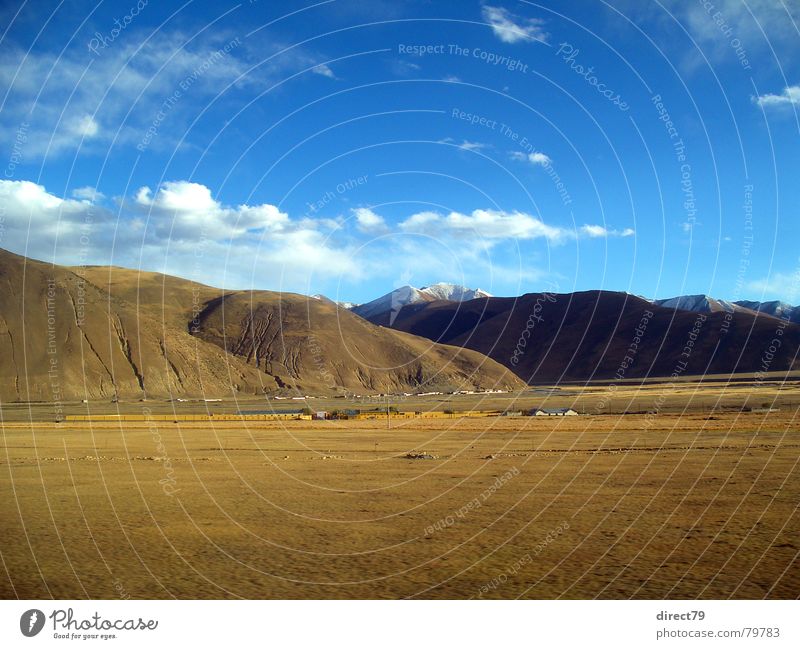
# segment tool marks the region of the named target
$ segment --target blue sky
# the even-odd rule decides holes
[[[0,247],[61,264],[112,264],[165,272],[218,286],[319,293],[343,300],[367,301],[403,284],[458,283],[505,296],[535,291],[619,290],[656,298],[705,292],[719,298],[800,301],[799,62],[798,0],[519,2],[346,1],[161,4],[132,0],[116,3],[5,3],[0,44],[0,165]]]

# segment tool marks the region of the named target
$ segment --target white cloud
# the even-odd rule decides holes
[[[569,237],[568,231],[544,223],[536,217],[520,212],[506,212],[498,210],[475,210],[468,215],[453,211],[446,216],[441,216],[433,212],[424,212],[413,215],[400,223],[401,230],[409,232],[414,231],[442,234],[447,233],[463,236],[474,235],[487,240],[544,238],[555,243],[560,242]]]
[[[212,197],[210,189],[201,184],[184,181],[164,182],[154,194],[149,187],[140,187],[135,196],[135,203],[141,207],[146,208],[155,228],[161,233],[173,238],[192,239],[207,237],[223,239],[240,237],[253,232],[275,232],[285,229],[290,223],[288,216],[273,205],[265,204],[252,206],[242,205],[235,207],[224,206]]]
[[[527,41],[538,40],[546,43],[549,35],[543,29],[544,21],[540,19],[523,19],[513,15],[505,8],[486,5],[482,9],[483,18],[491,27],[495,35],[502,41],[506,43],[515,43],[521,41]]]
[[[475,210],[470,213],[422,211],[411,215],[393,228],[380,214],[365,207],[354,209],[352,220],[293,218],[270,203],[225,205],[205,185],[187,181],[169,181],[155,188],[141,187],[128,198],[116,198],[117,208],[113,211],[90,201],[100,193],[90,186],[73,190],[71,198],[60,198],[34,182],[0,180],[0,209],[3,213],[2,246],[20,254],[64,264],[110,264],[160,271],[198,281],[231,288],[257,287],[304,292],[310,282],[357,281],[380,272],[396,272],[398,262],[405,259],[429,268],[461,268],[494,274],[493,264],[521,274],[509,261],[518,240],[545,240],[554,245],[584,237],[600,236],[599,226],[570,229],[546,224],[536,217],[519,211]],[[374,238],[369,246],[363,245],[374,231],[393,232],[398,236]],[[526,257],[524,273],[538,272],[532,257]],[[604,231],[604,236],[628,236],[626,232]]]
[[[458,143],[459,148],[470,151],[475,151],[483,149],[488,147],[488,145],[483,143],[470,141],[468,140],[463,140],[459,145]]]
[[[550,157],[543,153],[539,152],[534,152],[529,154],[528,158],[531,163],[535,165],[543,166],[545,167],[551,165],[552,161]]]
[[[633,236],[636,232],[630,228],[626,228],[620,231],[619,230],[609,229],[600,225],[587,225],[589,224],[581,226],[580,233],[592,238],[625,237]]]
[[[483,238],[492,239],[521,238],[520,239],[544,238],[557,243],[564,238],[566,231],[560,228],[547,225],[537,218],[528,214],[517,212],[508,213],[496,210],[475,210],[469,215],[452,212],[445,218],[445,225],[453,231],[475,232]]]
[[[789,66],[794,59],[797,46],[797,11],[800,5],[796,0],[714,0],[710,2],[679,0],[661,0],[657,2],[643,2],[639,0],[608,0],[638,25],[646,25],[651,33],[669,47],[679,49],[687,57],[683,65],[692,70],[706,63],[693,47],[689,48],[676,34],[682,31],[676,20],[701,47],[703,54],[715,63],[743,67],[736,49],[747,58],[748,65],[755,65],[754,59],[761,55],[777,56],[778,62]],[[653,25],[659,28],[654,34]]]
[[[335,240],[320,230],[312,219],[294,220],[270,204],[227,206],[214,199],[209,189],[200,184],[183,181],[166,182],[155,191],[143,186],[131,200],[119,200],[120,214],[116,214],[87,200],[62,199],[34,182],[0,180],[0,205],[4,218],[2,233],[2,247],[36,258],[66,264],[95,263],[158,270],[218,286],[236,287],[265,287],[265,276],[270,287],[300,291],[314,274],[339,273],[350,279],[359,278],[363,271],[353,260],[352,242]],[[74,191],[81,197],[90,195],[91,187]]]
[[[331,68],[326,64],[320,64],[312,68],[312,72],[319,75],[327,77],[327,78],[336,79],[336,76]]]
[[[152,32],[131,30],[95,57],[83,47],[73,47],[61,53],[40,48],[29,51],[8,46],[0,59],[0,86],[8,90],[0,116],[0,142],[12,143],[21,122],[30,125],[23,154],[29,158],[75,151],[81,140],[91,153],[114,141],[115,146],[137,146],[161,113],[161,124],[149,147],[172,147],[178,142],[185,126],[227,85],[234,82],[240,92],[252,87],[257,91],[292,73],[308,68],[318,61],[319,57],[296,46],[272,57],[286,46],[272,38],[259,41],[259,36],[239,42],[224,30],[192,35],[169,29]],[[322,65],[313,71],[327,76],[334,73],[327,66]],[[76,44],[83,39],[76,34]]]
[[[517,239],[544,239],[553,244],[558,244],[583,236],[591,238],[608,237],[626,237],[634,235],[634,230],[627,228],[621,231],[608,229],[600,225],[584,225],[577,229],[570,229],[546,224],[535,216],[518,211],[510,212],[499,210],[484,210],[478,209],[469,214],[454,212],[444,215],[429,211],[420,212],[412,215],[399,224],[400,231],[433,235],[437,237],[454,236],[462,238],[472,235],[486,242]]]
[[[489,148],[488,144],[463,139],[460,143],[452,138],[448,137],[438,141],[441,144],[453,144],[464,150],[471,151],[477,151],[482,149]]]
[[[404,231],[423,231],[429,226],[441,220],[441,216],[435,212],[429,211],[425,211],[423,212],[415,213],[400,223],[400,229]]]
[[[336,246],[321,233],[315,230],[304,229],[288,232],[280,237],[280,245],[269,245],[259,247],[256,254],[263,264],[272,266],[279,265],[283,273],[290,273],[300,276],[318,273],[334,277],[342,275],[352,278],[361,278],[362,271],[355,262],[352,251],[346,247]]]
[[[52,218],[42,218],[42,213],[46,213],[49,217],[58,212],[67,215],[84,211],[85,206],[83,202],[60,198],[48,193],[44,187],[29,181],[16,181],[0,180],[0,201],[5,210],[13,216],[23,213],[30,212],[32,218],[42,221],[52,221]]]
[[[77,263],[81,248],[106,246],[110,247],[108,224],[113,223],[114,217],[108,211],[85,200],[64,199],[50,193],[41,185],[32,182],[0,180],[0,209],[4,217],[0,231],[2,247],[13,251],[40,259],[49,259],[57,250],[68,263]],[[82,244],[81,237],[85,237]]]
[[[74,189],[71,194],[74,198],[91,202],[95,202],[103,200],[106,196],[101,192],[99,192],[96,188],[89,186]]]
[[[605,237],[609,234],[605,227],[598,225],[585,225],[581,227],[581,232],[592,238],[596,238]]]
[[[71,120],[67,125],[67,129],[69,133],[80,139],[89,139],[98,135],[100,129],[98,124],[91,115],[84,115],[81,117],[77,117]]]
[[[552,164],[552,159],[547,155],[541,152],[534,152],[527,154],[519,151],[515,151],[510,154],[512,159],[520,161],[530,162],[532,164],[538,166],[547,167]]]
[[[800,85],[787,86],[780,95],[770,94],[766,94],[754,97],[754,101],[759,105],[765,108],[782,107],[797,106],[800,102]]]
[[[778,298],[789,302],[796,305],[800,299],[800,268],[791,273],[774,272],[770,276],[752,281],[747,284],[747,289],[756,294],[769,298]]]
[[[384,229],[386,226],[384,218],[368,208],[356,208],[352,210],[352,212],[356,219],[359,229],[364,232]]]

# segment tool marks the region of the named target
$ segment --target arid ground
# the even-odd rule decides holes
[[[745,387],[744,396],[781,408],[770,412],[738,412],[732,406],[711,411],[719,386],[687,387],[704,393],[693,408],[691,395],[654,386],[630,408],[621,391],[614,394],[619,409],[650,409],[654,399],[664,395],[658,414],[602,414],[553,418],[534,417],[392,421],[390,430],[382,421],[172,423],[56,423],[4,422],[0,457],[0,499],[2,503],[0,593],[3,598],[705,598],[798,598],[800,592],[800,453],[795,385]],[[591,412],[604,390],[583,392],[582,411]]]

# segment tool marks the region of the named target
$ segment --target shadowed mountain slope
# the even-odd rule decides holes
[[[393,328],[438,341],[480,351],[515,371],[526,382],[542,382],[659,376],[788,370],[800,368],[800,327],[776,318],[749,312],[725,312],[697,313],[661,307],[629,294],[603,291],[590,291],[570,294],[529,294],[516,298],[483,298],[460,303],[441,301],[407,305],[394,314]],[[373,321],[386,322],[386,313],[374,315]],[[777,349],[770,351],[775,339],[779,339]]]

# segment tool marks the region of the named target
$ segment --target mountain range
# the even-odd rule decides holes
[[[397,311],[405,305],[441,300],[459,302],[482,298],[494,297],[485,291],[447,283],[439,283],[419,289],[409,286],[402,286],[370,302],[358,305],[348,302],[338,302],[339,306],[346,308],[363,317],[372,319],[382,314],[386,320],[386,312]],[[764,302],[741,300],[732,302],[700,294],[696,295],[685,295],[664,299],[656,299],[640,298],[662,307],[700,313],[723,312],[738,312],[761,313],[780,318],[795,323],[800,323],[800,306],[795,306],[779,301],[770,301]],[[320,295],[314,295],[318,299],[328,299]]]
[[[800,306],[795,306],[779,301],[771,301],[763,302],[742,300],[731,302],[720,300],[704,295],[690,295],[652,301],[655,305],[681,310],[697,312],[750,312],[760,313],[783,319],[795,323],[800,323]]]
[[[367,303],[347,307],[361,317],[377,323],[389,325],[398,311],[406,305],[442,300],[456,302],[461,302],[474,299],[492,297],[490,294],[480,289],[470,289],[460,285],[444,283],[439,283],[419,289],[407,285],[397,288],[383,296]]]
[[[375,325],[332,303],[300,295],[262,291],[224,291],[172,276],[115,267],[68,267],[51,265],[0,250],[0,400],[7,401],[60,401],[91,398],[206,397],[286,393],[295,394],[378,393],[399,391],[520,388],[523,382],[499,364],[477,352],[430,342],[423,338]]]
[[[226,291],[168,275],[106,266],[63,267],[40,262],[0,250],[0,399],[7,401],[60,401],[77,399],[171,397],[230,397],[262,394],[323,395],[523,388],[528,383],[794,370],[799,369],[800,331],[796,307],[776,302],[724,302],[699,295],[654,302],[625,293],[590,291],[567,294],[541,293],[505,298],[451,284],[437,284],[424,288],[402,287],[374,301],[347,309],[324,297],[265,291]]]
[[[703,296],[689,296],[653,301],[620,292],[590,291],[562,294],[541,293],[509,298],[485,297],[465,301],[436,300],[401,291],[393,292],[370,303],[367,317],[371,322],[424,337],[436,342],[477,350],[509,368],[527,383],[630,378],[800,370],[800,326],[796,325],[797,308],[781,303],[727,302]]]

